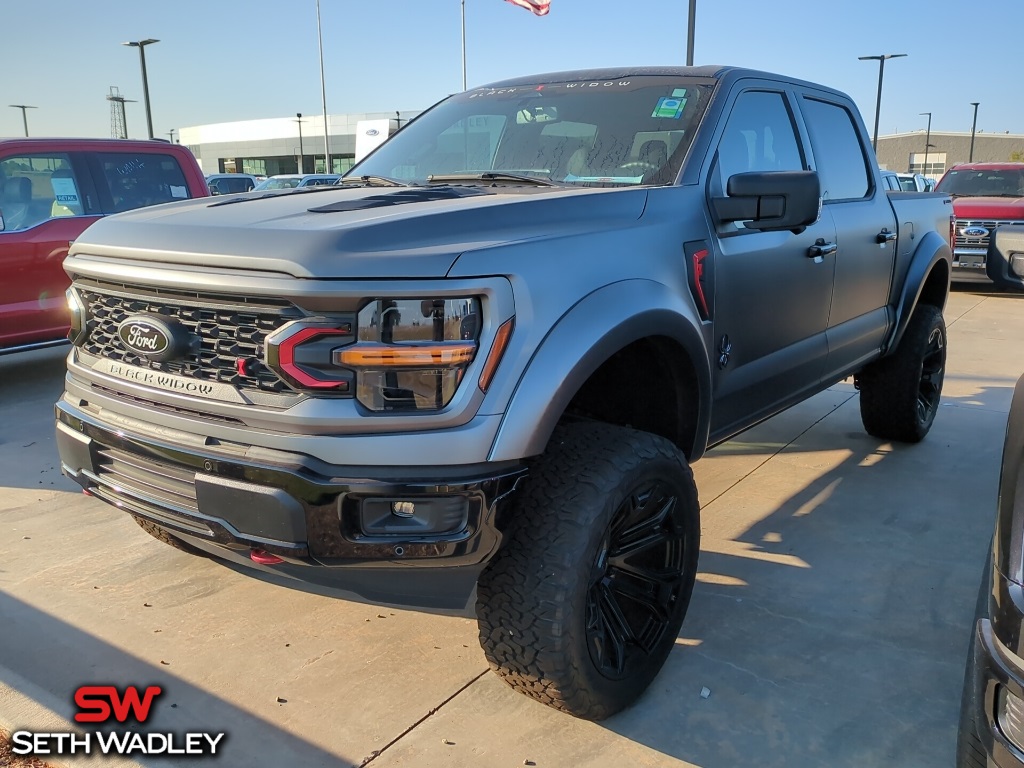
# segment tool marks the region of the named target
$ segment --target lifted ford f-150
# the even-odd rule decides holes
[[[332,187],[188,202],[99,221],[77,240],[66,263],[74,322],[65,393],[56,408],[62,469],[93,495],[132,514],[148,532],[179,548],[210,553],[297,580],[341,582],[373,599],[419,604],[464,602],[474,583],[481,644],[493,669],[517,690],[579,717],[604,718],[632,702],[658,673],[677,636],[694,586],[699,548],[699,504],[689,465],[713,446],[852,374],[866,430],[879,438],[915,442],[926,436],[938,409],[947,349],[942,313],[951,276],[951,204],[943,195],[884,192],[861,118],[849,97],[821,86],[756,71],[709,66],[565,72],[510,80],[450,97],[416,118]]]

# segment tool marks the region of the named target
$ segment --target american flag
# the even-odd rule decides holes
[[[531,11],[538,16],[543,16],[548,14],[549,10],[550,0],[506,0],[506,1]]]

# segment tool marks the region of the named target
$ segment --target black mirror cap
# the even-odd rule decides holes
[[[986,261],[986,274],[1000,289],[1024,290],[1024,225],[1018,224],[998,226],[990,235],[989,245]]]
[[[821,202],[820,181],[816,171],[772,171],[735,174],[729,178],[727,184],[728,197],[713,199],[714,209],[720,221],[743,221],[746,228],[760,230],[801,230],[816,221],[820,214]]]

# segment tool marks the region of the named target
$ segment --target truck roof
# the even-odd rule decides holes
[[[566,82],[611,80],[634,76],[651,76],[693,78],[722,81],[749,78],[776,80],[810,87],[842,95],[839,91],[814,83],[783,75],[752,69],[723,65],[688,66],[639,66],[560,71],[551,73],[542,73],[499,81],[480,86],[480,88],[501,88],[535,84],[542,82]]]

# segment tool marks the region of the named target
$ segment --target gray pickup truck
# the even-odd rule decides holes
[[[336,583],[375,601],[464,607],[475,584],[481,644],[493,670],[524,694],[581,717],[601,719],[629,705],[655,677],[676,640],[694,585],[699,553],[699,503],[690,467],[709,448],[845,378],[855,377],[865,429],[883,440],[919,441],[930,429],[939,404],[947,347],[942,313],[950,281],[952,206],[942,195],[885,192],[862,120],[850,99],[835,90],[762,72],[711,66],[564,72],[505,81],[447,98],[408,124],[334,186],[160,206],[100,220],[76,241],[66,262],[74,320],[65,393],[55,408],[62,470],[92,495],[133,515],[145,530],[180,549],[217,555],[299,583]]]

